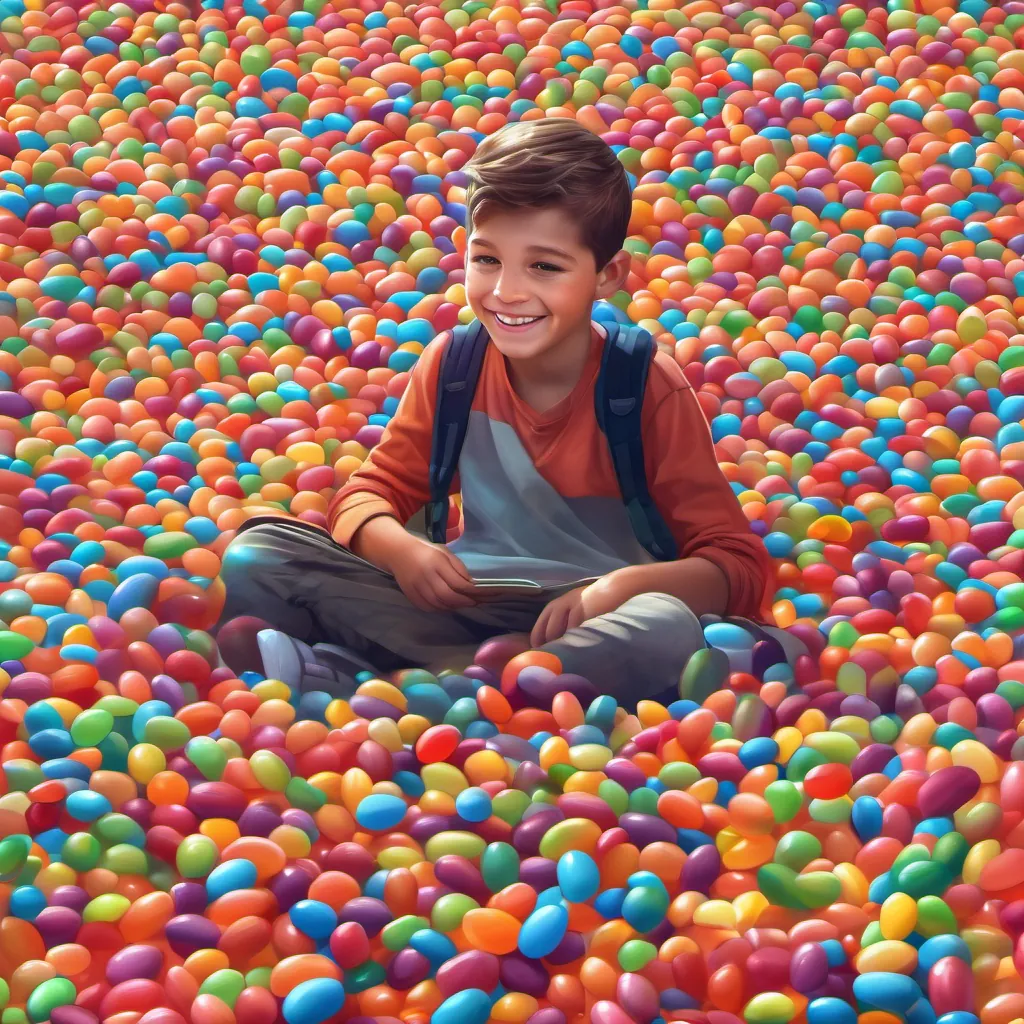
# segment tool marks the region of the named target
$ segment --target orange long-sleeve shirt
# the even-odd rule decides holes
[[[575,389],[549,410],[539,414],[518,396],[510,384],[504,359],[492,344],[486,350],[452,494],[461,491],[463,509],[460,529],[449,545],[476,578],[529,578],[541,583],[562,583],[600,576],[626,565],[651,563],[651,556],[636,542],[622,500],[605,436],[597,424],[594,394],[606,335],[595,324],[590,355]],[[763,614],[770,561],[762,542],[753,534],[717,461],[707,422],[682,369],[668,354],[655,352],[648,377],[641,417],[648,489],[677,542],[680,559],[698,556],[719,566],[729,585],[728,614],[751,616]],[[449,336],[446,332],[424,349],[395,414],[368,458],[329,504],[328,525],[335,539],[346,547],[366,520],[388,514],[405,523],[429,500],[428,476],[440,359]]]

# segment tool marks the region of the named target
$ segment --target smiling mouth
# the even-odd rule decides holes
[[[492,313],[497,322],[506,327],[523,327],[528,326],[544,318],[544,316],[529,316],[509,317],[496,313]]]

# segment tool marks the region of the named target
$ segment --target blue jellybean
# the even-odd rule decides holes
[[[431,1024],[485,1024],[490,1015],[492,1004],[490,996],[481,989],[465,989],[453,995],[440,1004],[431,1017]]]
[[[582,851],[572,850],[562,855],[558,862],[557,869],[558,884],[566,900],[577,903],[585,902],[596,894],[600,886],[600,872],[596,863],[590,855]]]
[[[597,895],[594,902],[594,908],[604,917],[610,920],[621,916],[622,907],[627,890],[623,888],[612,888],[604,891]]]
[[[282,1013],[287,1024],[318,1024],[338,1013],[345,1002],[345,989],[341,982],[332,978],[314,978],[300,983],[285,997],[282,1008]]]
[[[254,888],[258,875],[257,868],[252,862],[243,858],[236,858],[216,866],[205,880],[210,903],[231,891]]]
[[[9,907],[9,912],[11,916],[32,922],[47,907],[47,899],[44,893],[35,886],[26,885],[15,888],[10,896]]]
[[[65,802],[65,809],[68,815],[76,820],[84,822],[93,821],[112,811],[112,806],[108,798],[99,792],[84,789],[69,794]]]
[[[858,976],[853,983],[854,996],[863,1003],[892,1013],[903,1014],[922,997],[921,989],[913,979],[904,975],[888,972],[874,972]]]
[[[568,911],[563,904],[545,906],[533,911],[524,922],[518,937],[518,948],[523,955],[531,959],[539,959],[548,955],[556,948],[565,936],[569,920]]]
[[[405,816],[407,809],[405,801],[400,797],[389,794],[371,794],[361,800],[357,808],[355,817],[358,823],[365,828],[377,831],[387,830],[393,828],[399,824]]]
[[[831,997],[823,997],[811,1001],[807,1006],[806,1013],[808,1024],[856,1024],[858,1018],[856,1010],[843,1000]]]
[[[466,821],[475,823],[484,821],[491,816],[491,799],[489,794],[484,790],[478,787],[470,787],[459,793],[455,801],[456,813]]]
[[[298,901],[289,910],[289,916],[292,924],[302,933],[318,940],[326,940],[337,926],[338,922],[336,911],[327,904],[320,901],[307,899]]]

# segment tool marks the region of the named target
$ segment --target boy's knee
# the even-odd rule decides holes
[[[226,581],[241,574],[250,579],[266,565],[268,554],[275,550],[275,528],[273,524],[255,526],[239,534],[229,543],[222,556],[221,575]]]
[[[639,610],[668,619],[689,622],[697,618],[688,605],[679,598],[664,592],[651,591],[639,594],[629,599],[621,605],[619,609]]]
[[[666,653],[688,657],[693,650],[705,646],[703,631],[698,618],[688,605],[680,599],[667,593],[652,591],[637,595],[620,606],[619,611],[637,621],[647,632],[656,634],[660,639]]]

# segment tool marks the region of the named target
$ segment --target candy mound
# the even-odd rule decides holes
[[[948,0],[564,0],[401,4],[393,0],[0,0],[0,1018],[3,1024],[319,1024],[330,1021],[424,1024],[1017,1024],[1024,1019],[1024,49],[1024,3]],[[492,641],[462,673],[365,678],[349,702],[247,672],[242,639],[213,633],[224,601],[220,556],[242,521],[270,509],[323,525],[328,500],[382,435],[424,346],[440,331],[464,320],[465,164],[478,142],[510,120],[573,116],[613,146],[633,186],[632,272],[623,292],[594,310],[598,320],[640,323],[678,360],[697,391],[736,497],[776,562],[774,618],[810,651],[790,666],[777,644],[713,617],[674,702],[626,709],[560,683],[559,667]]]

